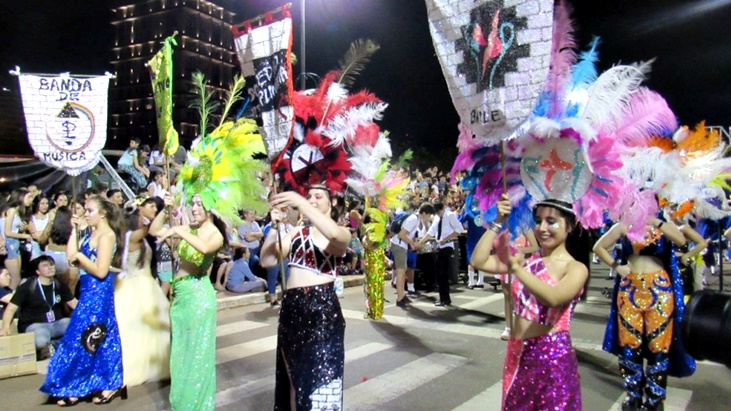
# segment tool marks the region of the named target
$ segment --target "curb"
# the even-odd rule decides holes
[[[238,294],[226,291],[217,292],[217,310],[224,310],[251,305],[268,303],[268,292],[253,292]],[[342,276],[345,288],[355,287],[363,285],[365,281],[365,275],[362,274],[358,275],[352,275]],[[282,295],[281,289],[277,289],[277,295],[278,299],[281,299]],[[390,280],[390,274],[387,273],[386,278]]]

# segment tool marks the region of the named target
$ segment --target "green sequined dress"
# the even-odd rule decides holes
[[[215,254],[205,255],[196,250],[186,240],[181,240],[178,249],[179,257],[194,264],[199,267],[199,274],[176,278],[172,283],[173,298],[170,310],[172,333],[170,370],[171,382],[169,401],[173,411],[189,410],[193,411],[214,410],[216,386],[216,364],[215,360],[216,348],[216,316],[217,308],[215,291],[207,274],[208,269],[215,258]],[[196,234],[198,230],[191,230],[191,233]]]

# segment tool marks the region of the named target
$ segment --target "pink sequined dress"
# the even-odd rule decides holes
[[[522,283],[514,279],[512,285],[513,311],[515,315],[543,325],[550,325],[558,331],[526,339],[511,339],[508,344],[503,376],[503,411],[551,410],[581,410],[581,393],[577,359],[569,333],[569,326],[575,305],[581,292],[568,304],[557,307],[549,307],[541,303]],[[551,278],[540,254],[536,253],[527,262],[526,269],[541,280],[552,286],[556,286],[556,281]]]

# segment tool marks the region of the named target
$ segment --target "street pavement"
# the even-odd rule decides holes
[[[499,338],[504,326],[504,305],[502,293],[491,288],[469,290],[463,284],[453,286],[453,306],[448,308],[434,307],[437,293],[421,294],[407,310],[396,307],[394,290],[387,284],[385,316],[377,321],[364,319],[364,298],[361,286],[346,287],[341,303],[346,320],[345,411],[395,410],[496,411],[500,409],[502,364],[505,354],[505,342]],[[229,302],[218,306],[235,307],[218,311],[216,410],[271,410],[273,406],[277,310],[262,302],[236,307]],[[623,394],[616,358],[602,351],[601,346],[610,301],[602,295],[602,289],[611,285],[604,267],[593,263],[587,301],[577,306],[571,332],[579,360],[584,410],[618,410]],[[694,375],[688,378],[669,380],[667,411],[686,410],[731,410],[731,371],[722,365],[702,361]],[[0,380],[2,410],[54,410],[56,405],[45,405],[46,397],[36,389],[43,383],[44,374],[39,374]],[[168,382],[147,384],[129,389],[130,399],[123,401],[118,399],[103,408],[118,410],[167,410]],[[76,410],[101,409],[90,403],[81,403]],[[718,277],[712,277],[710,287],[718,287]],[[38,364],[41,371],[48,365],[45,361]],[[255,296],[250,301],[261,301],[263,297]],[[346,282],[352,285],[359,283],[351,279]]]

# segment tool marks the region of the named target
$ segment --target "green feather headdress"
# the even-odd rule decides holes
[[[230,224],[235,224],[241,221],[238,211],[248,209],[261,213],[267,211],[266,190],[259,177],[269,169],[265,161],[254,159],[255,154],[265,154],[265,145],[254,120],[242,118],[235,121],[225,121],[230,110],[235,102],[239,100],[245,82],[242,76],[235,77],[222,113],[220,125],[208,134],[206,129],[209,117],[216,108],[211,102],[207,89],[204,76],[197,72],[193,77],[196,84],[199,100],[191,106],[198,109],[201,116],[201,130],[202,136],[194,141],[178,180],[178,192],[182,194],[184,200],[189,203],[194,195],[199,195],[205,209],[214,213]]]

